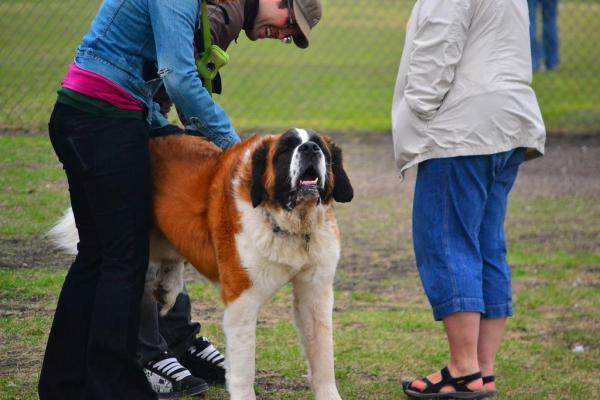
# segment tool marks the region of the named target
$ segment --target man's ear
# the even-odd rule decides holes
[[[252,158],[252,176],[251,189],[250,193],[253,207],[255,208],[263,202],[266,198],[266,190],[264,184],[264,176],[267,164],[267,157],[269,149],[269,141],[264,141],[254,152]]]

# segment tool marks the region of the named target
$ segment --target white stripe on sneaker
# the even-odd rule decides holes
[[[208,355],[213,353],[215,351],[219,351],[211,344],[201,351],[198,355],[199,356],[202,358],[206,359]]]
[[[212,345],[206,337],[202,337],[197,340],[197,344],[190,346],[188,349],[189,354],[192,356],[198,357],[207,362],[213,365],[224,369],[225,359],[224,355],[217,349]],[[200,346],[201,350],[197,347]]]
[[[171,377],[177,381],[180,381],[188,376],[192,375],[188,370],[179,363],[177,359],[172,357],[161,360],[153,364],[153,368],[164,373],[169,377]]]
[[[207,358],[208,361],[212,362],[214,358],[215,359],[222,355],[216,350],[214,352],[210,354]]]
[[[201,358],[216,365],[221,366],[224,364],[224,356],[211,344],[201,351],[196,354],[196,356]]]
[[[177,381],[179,381],[189,376],[191,376],[191,374],[188,369],[184,369],[183,371],[173,374],[172,377]]]

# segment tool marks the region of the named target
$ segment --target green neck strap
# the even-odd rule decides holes
[[[202,33],[204,53],[208,52],[212,45],[212,40],[210,32],[210,27],[208,17],[207,0],[201,0],[201,17]],[[204,83],[207,90],[211,96],[213,92],[212,81],[211,79],[205,79]]]
[[[200,19],[202,27],[202,40],[204,49],[203,52],[196,61],[196,65],[199,73],[203,80],[204,86],[212,97],[214,87],[212,81],[218,76],[219,70],[229,62],[229,57],[227,53],[219,47],[212,43],[212,39],[210,31],[210,26],[208,14],[207,0],[201,0],[201,14]]]

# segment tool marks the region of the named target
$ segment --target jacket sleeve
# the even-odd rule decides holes
[[[158,66],[158,74],[162,77],[167,93],[175,105],[188,119],[190,123],[185,130],[195,131],[204,136],[221,148],[226,148],[239,141],[239,137],[232,126],[229,117],[220,106],[216,104],[202,84],[195,65],[193,41],[196,23],[199,15],[199,4],[197,0],[181,0],[175,1],[149,0],[149,11],[155,42]]]
[[[404,92],[405,99],[410,109],[422,120],[428,120],[432,119],[442,103],[454,79],[456,67],[462,57],[462,53],[467,37],[473,13],[472,0],[422,0],[421,7],[417,16],[417,28],[412,45],[407,75],[407,82]]]

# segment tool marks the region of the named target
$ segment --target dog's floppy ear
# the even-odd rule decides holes
[[[266,192],[263,181],[267,165],[267,157],[269,149],[269,142],[265,141],[254,151],[252,158],[252,180],[250,193],[253,207],[255,208],[265,200],[266,196]]]
[[[342,150],[332,141],[329,142],[331,154],[332,171],[334,176],[333,198],[336,202],[350,202],[353,198],[353,188],[343,166]]]

